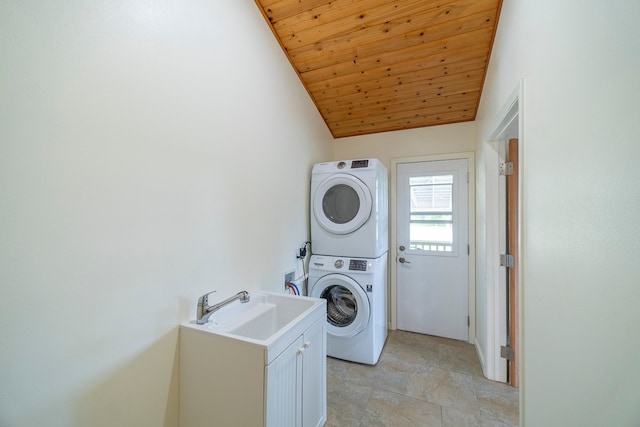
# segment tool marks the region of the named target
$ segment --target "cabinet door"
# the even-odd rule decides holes
[[[301,388],[303,347],[303,337],[301,336],[282,352],[272,363],[265,367],[266,382],[267,386],[266,395],[266,418],[268,427],[301,426],[302,392]]]
[[[303,337],[304,341],[302,389],[302,405],[303,427],[313,427],[325,425],[326,416],[326,318],[323,317],[304,333]]]

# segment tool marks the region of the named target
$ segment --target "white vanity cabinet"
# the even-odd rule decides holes
[[[326,319],[320,319],[271,363],[265,367],[266,393],[266,425],[270,427],[291,426],[314,427],[325,425],[326,417]]]
[[[325,425],[326,418],[326,304],[323,300],[281,331],[265,340],[236,336],[231,333],[214,333],[207,329],[207,325],[197,325],[193,322],[182,324],[180,330],[180,427],[224,426],[229,427],[263,426],[270,427],[315,427]]]

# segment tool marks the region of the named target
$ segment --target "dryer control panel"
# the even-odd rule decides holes
[[[351,168],[353,169],[360,168],[367,168],[369,165],[369,160],[367,159],[365,160],[353,160],[351,164]]]

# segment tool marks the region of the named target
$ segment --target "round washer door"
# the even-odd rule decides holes
[[[348,337],[353,336],[359,333],[367,327],[369,321],[370,311],[370,306],[368,297],[364,291],[354,279],[340,274],[330,274],[319,279],[313,287],[311,293],[311,297],[324,298],[327,302],[327,333],[339,337]]]
[[[369,190],[365,184],[358,178],[348,174],[334,174],[319,184],[314,195],[313,210],[316,219],[320,226],[330,233],[342,235],[354,232],[367,222],[372,212],[372,198]]]

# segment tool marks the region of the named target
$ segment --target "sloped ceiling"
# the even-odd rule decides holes
[[[273,32],[335,138],[428,126],[471,121],[475,119],[501,6],[501,0],[329,0],[255,0]]]

